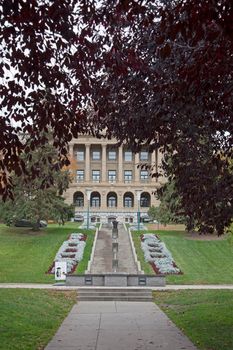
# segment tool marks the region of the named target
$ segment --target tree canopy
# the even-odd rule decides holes
[[[164,1],[144,0],[119,0],[94,2],[90,0],[52,1],[25,1],[3,0],[0,4],[1,18],[0,33],[3,57],[0,67],[3,96],[1,100],[2,109],[1,128],[3,135],[0,142],[2,152],[1,169],[1,191],[5,197],[10,193],[10,174],[13,169],[18,174],[25,171],[25,165],[19,155],[47,141],[39,136],[41,131],[52,130],[54,146],[58,148],[61,162],[67,164],[67,144],[72,137],[84,132],[97,136],[116,137],[119,142],[127,142],[133,150],[137,150],[145,143],[152,149],[159,147],[173,158],[172,167],[167,168],[168,174],[177,180],[183,207],[188,213],[191,199],[195,204],[193,210],[203,213],[203,208],[198,208],[200,203],[208,203],[204,194],[216,191],[214,199],[225,208],[224,213],[232,212],[233,200],[233,184],[232,175],[225,171],[232,156],[233,119],[232,115],[233,89],[233,4],[227,0],[168,0]],[[210,165],[215,177],[206,181],[206,173]],[[207,221],[207,216],[214,216],[215,210],[209,209],[208,213],[202,215],[202,220]],[[31,143],[22,140],[20,134],[31,135]],[[226,226],[232,218],[228,213],[222,220]],[[218,185],[215,189],[214,179],[220,179]],[[210,145],[208,153],[205,144]]]
[[[26,165],[25,173],[20,176],[13,174],[12,176],[14,200],[9,199],[1,203],[0,208],[0,218],[8,225],[14,224],[21,220],[28,220],[34,228],[38,229],[41,220],[53,219],[63,223],[71,216],[73,216],[73,211],[71,207],[65,203],[61,195],[68,187],[70,179],[70,175],[68,170],[64,170],[51,166],[51,161],[56,165],[57,156],[57,152],[51,145],[47,144],[30,153],[21,155]],[[33,173],[36,168],[37,174]],[[46,188],[44,188],[46,183]]]

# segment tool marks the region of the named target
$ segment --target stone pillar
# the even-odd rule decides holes
[[[140,162],[139,157],[139,153],[135,153],[135,182],[139,182],[140,176],[139,177],[140,172],[140,168],[137,167]]]
[[[123,173],[123,146],[121,145],[118,150],[118,182],[122,182],[123,181],[122,177]]]
[[[165,179],[163,171],[161,167],[162,165],[163,154],[161,153],[159,149],[158,148],[158,152],[157,155],[158,153],[157,161],[158,169],[158,173],[160,173],[163,175],[159,177],[158,180],[159,182],[164,183],[165,181]]]
[[[152,174],[156,172],[157,171],[156,156],[156,150],[154,150],[151,154],[151,167],[152,165],[151,172]],[[156,177],[152,177],[151,180],[152,182],[156,182]]]
[[[86,145],[85,152],[85,181],[88,182],[90,181],[90,145]]]
[[[71,160],[74,156],[73,149],[74,145],[73,144],[69,144],[69,156]]]
[[[101,182],[106,182],[107,169],[106,166],[106,145],[102,145],[102,163],[101,178]]]

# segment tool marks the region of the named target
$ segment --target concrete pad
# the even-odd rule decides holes
[[[114,331],[115,329],[120,330],[123,332],[126,328],[126,324],[127,326],[127,330],[135,331],[139,330],[137,324],[132,316],[132,314],[119,314],[117,313],[113,315],[111,314],[103,314],[101,315],[101,319],[100,330],[103,330]]]
[[[98,339],[97,348],[97,350],[134,350],[138,348],[140,348],[140,346],[144,345],[144,342],[142,338],[138,338],[138,332],[134,332],[128,331],[120,332],[116,330],[114,331],[100,331]]]
[[[161,350],[198,350],[190,341],[156,305],[151,302],[79,302],[79,304],[74,306],[69,315],[63,323],[54,337],[44,350],[126,350],[153,350],[157,349]]]
[[[82,301],[84,302],[79,302],[77,306],[77,313],[80,314],[86,314],[111,313],[115,313],[116,311],[115,301],[99,301],[101,302],[95,301]]]
[[[116,304],[116,308],[117,312],[122,313],[146,313],[152,313],[161,312],[160,310],[154,303],[150,302],[133,302],[121,301],[117,301]]]

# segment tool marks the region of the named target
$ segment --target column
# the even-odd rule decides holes
[[[151,172],[152,174],[156,172],[157,171],[156,160],[156,150],[154,150],[151,154],[151,167],[152,165]],[[151,180],[152,182],[156,182],[156,177],[152,177]]]
[[[86,145],[85,152],[85,181],[88,182],[90,181],[90,145]]]
[[[139,180],[140,168],[136,167],[138,166],[140,162],[139,157],[139,153],[135,153],[135,182],[139,182]]]
[[[69,159],[72,160],[74,156],[73,151],[73,150],[74,145],[73,144],[69,144]]]
[[[107,171],[106,162],[106,145],[102,145],[102,163],[101,178],[101,182],[106,182],[106,175]]]
[[[123,173],[123,146],[121,145],[118,149],[118,182],[122,182],[123,181],[122,177]]]
[[[157,159],[158,173],[163,174],[158,178],[159,182],[164,183],[165,181],[164,173],[161,167],[162,165],[163,154],[161,153],[159,149],[158,150],[158,154],[157,152],[158,156]]]

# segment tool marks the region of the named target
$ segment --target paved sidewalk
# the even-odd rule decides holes
[[[63,323],[54,337],[44,350],[127,350],[153,350],[157,349],[170,350],[198,350],[190,341],[168,318],[156,305],[150,302],[116,302],[112,301],[98,302],[80,302],[74,306],[70,313]]]
[[[0,283],[0,289],[6,288],[18,289],[22,288],[23,289],[37,289],[70,290],[76,290],[84,288],[86,289],[89,288],[93,288],[92,286],[88,287],[89,286],[68,286],[64,285],[48,284],[25,283]],[[159,287],[150,287],[146,286],[144,287],[140,286],[140,288],[144,288],[148,289],[161,291],[178,290],[233,290],[233,285],[165,285],[167,286]],[[103,287],[99,286],[101,287],[94,287],[97,288],[110,288],[112,289],[114,287]],[[121,288],[126,288],[130,289],[131,288],[135,289],[135,285],[134,287],[123,287]],[[117,289],[120,289],[121,287],[117,287]]]

